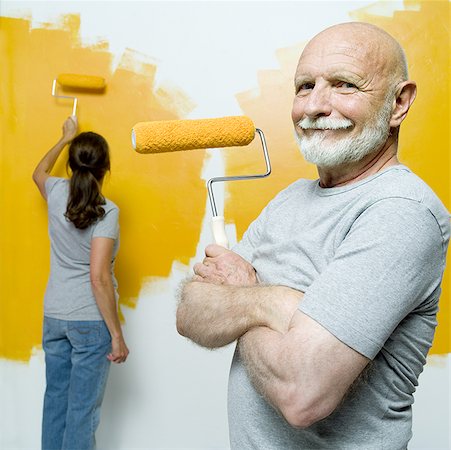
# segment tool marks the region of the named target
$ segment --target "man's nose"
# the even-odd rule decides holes
[[[329,116],[332,111],[330,95],[330,91],[328,87],[320,84],[316,84],[314,86],[306,97],[306,101],[304,105],[304,113],[307,117],[312,118],[323,116]]]

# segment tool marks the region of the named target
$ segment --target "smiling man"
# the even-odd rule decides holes
[[[383,30],[365,23],[346,23],[329,28],[313,38],[302,53],[295,75],[295,95],[292,113],[297,138],[304,157],[318,166],[319,180],[298,180],[276,196],[253,222],[233,252],[215,245],[206,248],[206,259],[194,266],[195,277],[184,285],[177,313],[178,331],[204,347],[221,347],[238,339],[229,379],[229,422],[232,449],[405,449],[411,436],[413,394],[433,339],[440,289],[450,231],[449,214],[430,188],[397,159],[399,129],[416,95],[416,84],[408,79],[406,59],[400,45]]]

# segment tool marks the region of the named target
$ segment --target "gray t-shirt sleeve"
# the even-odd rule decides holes
[[[105,215],[95,224],[93,229],[92,238],[99,237],[103,237],[108,238],[117,239],[119,235],[119,210],[117,206],[113,206],[113,207],[106,209]]]
[[[48,177],[45,182],[45,188],[46,194],[48,199],[51,194],[52,191],[57,184],[62,184],[66,182],[66,179],[62,178],[54,177]]]
[[[299,309],[319,323],[345,344],[371,359],[375,357],[394,330],[407,314],[416,308],[421,300],[433,295],[441,281],[445,258],[443,236],[435,218],[428,208],[416,201],[400,198],[389,198],[377,202],[365,210],[356,220],[339,246],[333,258],[306,291]]]
[[[242,240],[235,245],[231,250],[238,254],[247,261],[251,262],[253,258],[253,254],[255,250],[258,246],[263,219],[266,210],[262,210],[264,211],[251,223],[246,231],[243,236]]]

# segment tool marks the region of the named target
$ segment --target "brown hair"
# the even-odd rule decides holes
[[[82,132],[70,143],[68,164],[72,172],[70,183],[68,202],[65,217],[74,224],[77,229],[85,229],[96,221],[104,216],[105,212],[103,207],[105,200],[101,192],[101,182],[106,172],[110,170],[110,163],[108,143],[101,135],[93,132]]]

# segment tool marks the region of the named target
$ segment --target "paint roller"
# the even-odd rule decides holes
[[[98,76],[74,74],[61,74],[53,80],[52,89],[52,96],[59,98],[73,99],[73,106],[72,115],[75,116],[77,107],[78,99],[74,96],[61,95],[57,94],[57,88],[58,84],[63,90],[100,92],[104,90],[106,85],[104,78]]]
[[[132,130],[132,145],[137,152],[142,154],[159,153],[197,149],[245,146],[251,143],[257,133],[260,138],[267,171],[262,174],[219,177],[210,178],[207,182],[207,188],[212,214],[212,226],[214,239],[217,244],[228,247],[227,237],[225,232],[224,217],[218,215],[213,192],[213,183],[218,182],[253,179],[267,177],[271,172],[271,167],[265,139],[263,132],[257,128],[248,116],[230,116],[221,118],[207,119],[175,120],[144,122],[137,123]]]

